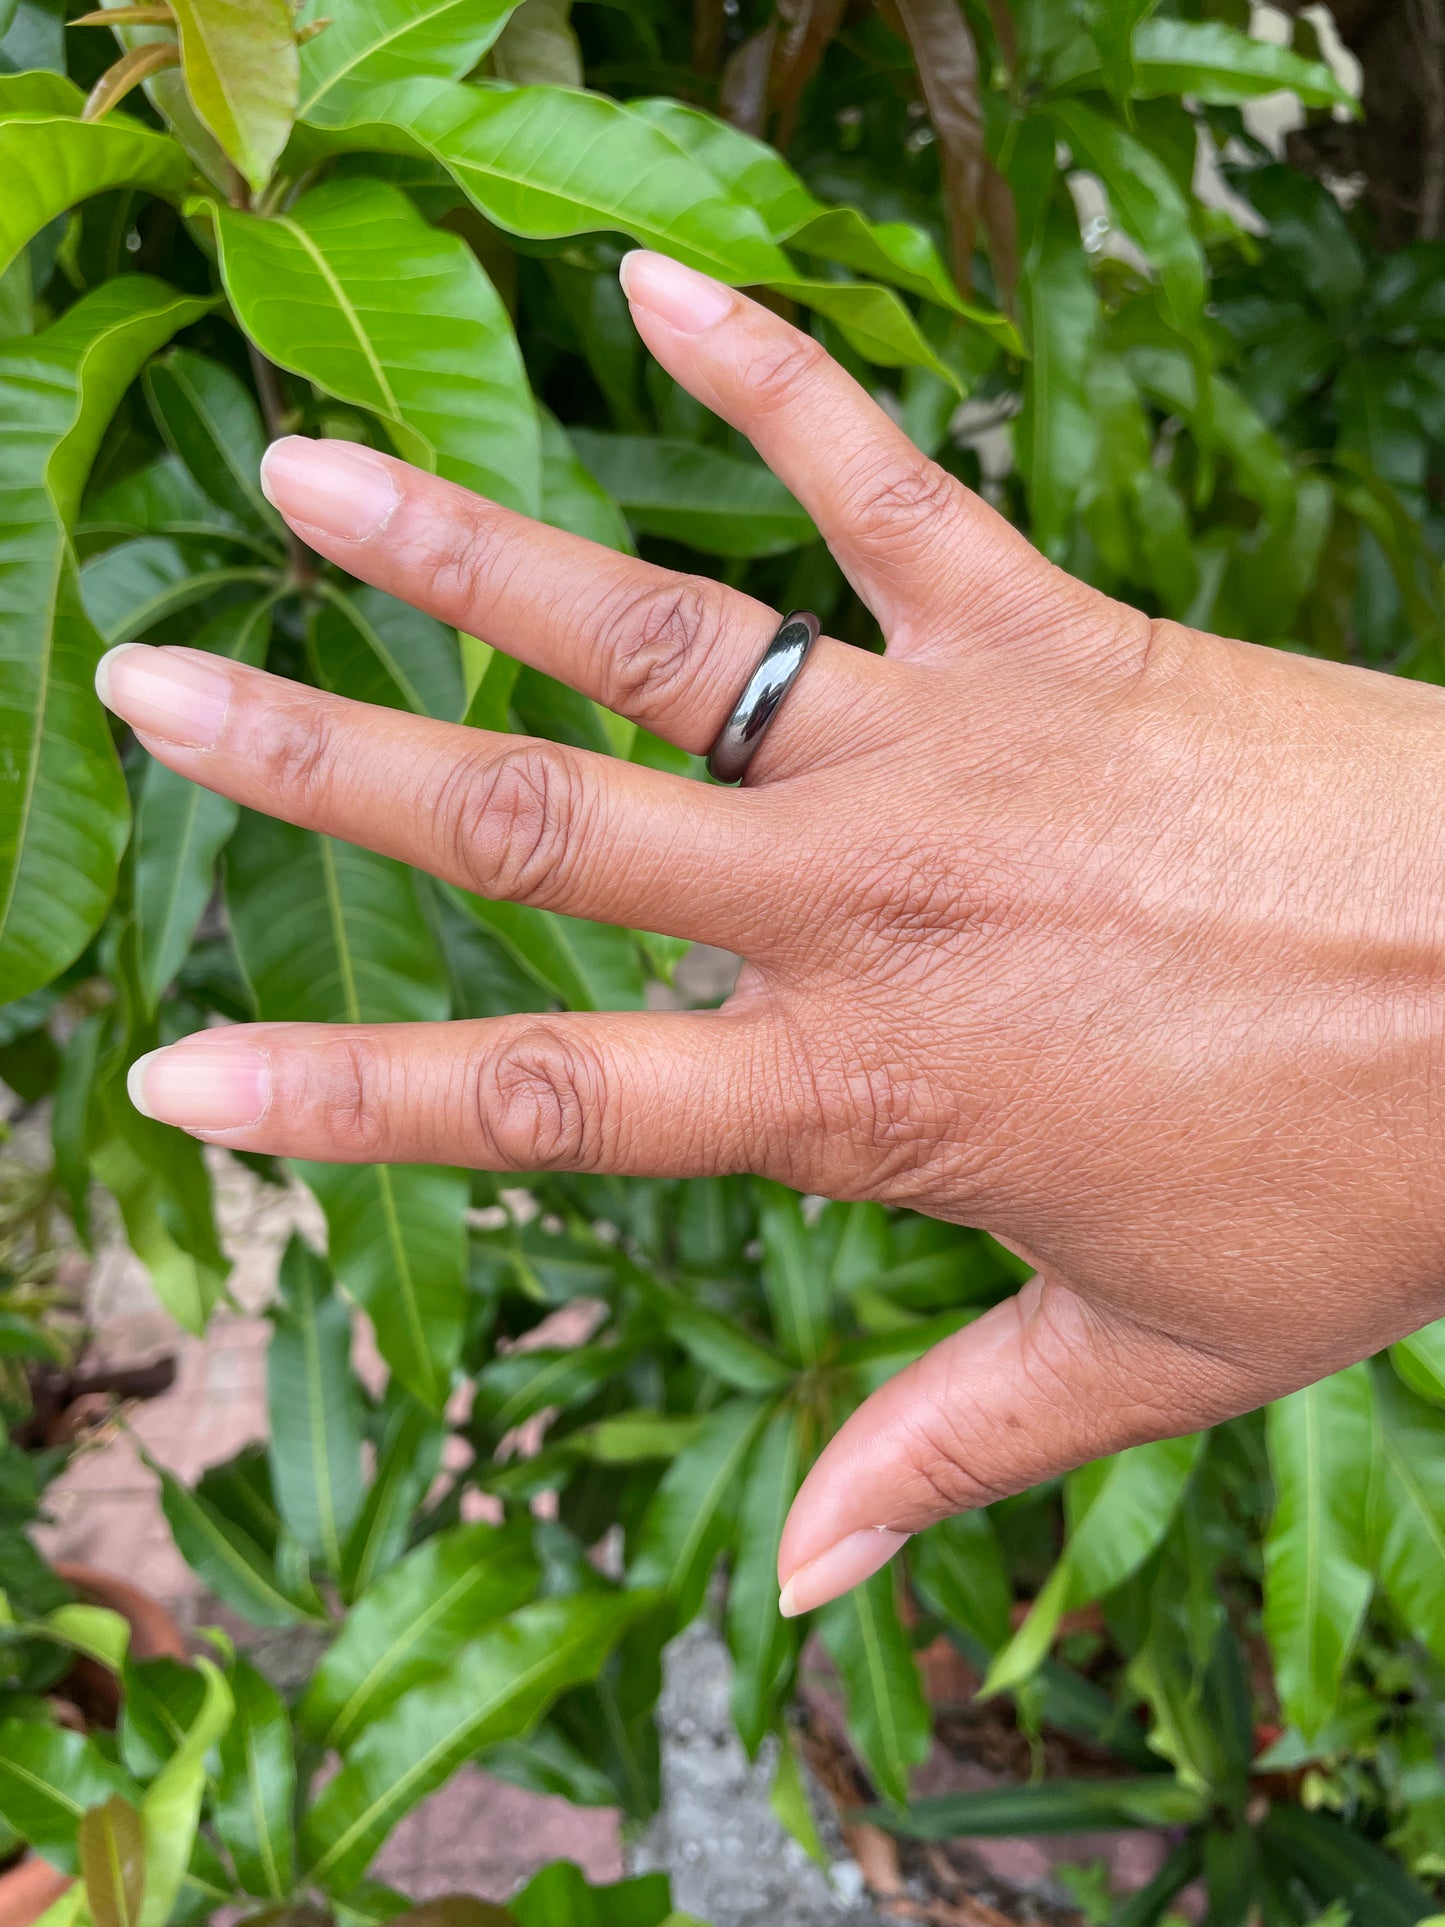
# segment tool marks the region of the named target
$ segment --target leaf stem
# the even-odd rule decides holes
[[[280,388],[278,369],[248,337],[247,346],[269,444],[286,434],[285,419],[286,411]],[[311,591],[318,581],[319,559],[288,526],[287,545],[293,577],[299,590]]]

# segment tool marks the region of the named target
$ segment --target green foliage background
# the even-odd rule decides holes
[[[54,0],[0,0],[0,1073],[23,1104],[52,1100],[55,1185],[83,1238],[99,1183],[176,1319],[197,1332],[227,1293],[209,1170],[197,1143],[130,1110],[123,1072],[139,1053],[219,1019],[412,1020],[542,1009],[638,1007],[681,946],[465,893],[194,789],[116,735],[90,688],[104,646],[181,640],[398,709],[549,736],[694,775],[694,761],[549,680],[321,565],[285,533],[255,482],[265,440],[286,431],[365,439],[556,525],[807,608],[862,648],[879,639],[801,510],[738,439],[646,361],[614,273],[628,244],[656,247],[784,307],[895,408],[915,438],[1073,571],[1146,609],[1258,641],[1444,681],[1445,246],[1375,252],[1367,220],[1251,137],[1242,106],[1285,88],[1317,119],[1357,111],[1302,24],[1290,48],[1251,39],[1232,0],[897,0],[896,6],[578,0],[306,0],[174,0],[173,18],[66,29]],[[160,1474],[175,1541],[208,1586],[255,1627],[329,1626],[335,1638],[294,1705],[231,1653],[217,1666],[126,1660],[116,1625],[60,1604],[24,1535],[41,1497],[33,1464],[4,1459],[10,1623],[0,1629],[0,1823],[85,1880],[62,1905],[98,1923],[200,1918],[217,1905],[320,1906],[347,1927],[404,1911],[366,1872],[397,1819],[464,1762],[643,1818],[659,1798],[654,1708],[663,1643],[716,1597],[735,1661],[734,1718],[749,1750],[776,1745],[778,1811],[810,1838],[789,1717],[804,1630],[774,1613],[776,1539],[796,1485],[829,1430],[890,1372],[1018,1284],[1018,1266],[981,1235],[868,1205],[818,1205],[749,1179],[677,1184],[537,1177],[527,1210],[483,1173],[309,1165],[330,1252],[288,1251],[270,1354],[272,1440],[186,1486]],[[884,1822],[908,1837],[1156,1826],[1173,1842],[1158,1881],[1102,1918],[1147,1927],[1202,1875],[1212,1923],[1419,1922],[1445,1869],[1445,1331],[1436,1330],[1213,1435],[1143,1447],[914,1540],[903,1564],[816,1616]],[[908,1802],[932,1729],[913,1648],[942,1633],[1014,1701],[1025,1733],[1069,1736],[1088,1773],[970,1797]],[[62,1732],[36,1696],[76,1646],[122,1671],[126,1709],[118,1739]],[[555,1871],[512,1905],[517,1922],[662,1920],[669,1902],[655,1882],[602,1901]],[[392,1381],[373,1399],[348,1365],[351,1305],[368,1312]],[[596,1303],[594,1336],[563,1350],[536,1327],[579,1297]],[[1233,200],[1197,195],[1199,149],[1220,159]],[[509,1453],[517,1426],[551,1418],[537,1457]],[[471,1461],[437,1478],[449,1429]]]

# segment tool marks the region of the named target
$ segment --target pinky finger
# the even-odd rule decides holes
[[[446,1023],[377,1025],[260,1024],[203,1032],[140,1059],[130,1070],[130,1098],[143,1113],[226,1147],[328,1162],[436,1162],[497,1171],[550,1169],[670,1177],[717,1174],[751,1168],[762,1153],[752,1114],[758,1021],[726,1012],[636,1013],[519,1017]]]

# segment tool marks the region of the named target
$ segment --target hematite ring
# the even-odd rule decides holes
[[[707,758],[708,772],[720,783],[735,783],[741,779],[783,701],[796,680],[821,628],[817,617],[808,611],[791,611],[779,627],[746,684],[730,716],[716,738]]]

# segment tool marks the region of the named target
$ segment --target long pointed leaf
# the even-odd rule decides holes
[[[358,1388],[351,1369],[352,1318],[346,1305],[333,1291],[325,1264],[294,1234],[280,1264],[281,1303],[272,1315],[273,1329],[267,1360],[272,1482],[282,1516],[292,1535],[334,1575],[341,1569],[343,1541],[362,1505],[362,1414]]]
[[[1269,1451],[1277,1498],[1266,1541],[1264,1625],[1274,1657],[1279,1694],[1286,1713],[1308,1739],[1316,1735],[1335,1708],[1344,1667],[1356,1641],[1373,1586],[1365,1530],[1365,1476],[1372,1454],[1371,1394],[1367,1368],[1358,1365],[1276,1402],[1268,1408]]]
[[[670,1466],[647,1511],[628,1573],[628,1585],[661,1591],[673,1612],[679,1629],[699,1611],[712,1568],[729,1534],[738,1504],[742,1470],[769,1410],[765,1402],[737,1397],[712,1415],[698,1437]]]
[[[344,1753],[399,1697],[450,1665],[465,1644],[523,1603],[536,1588],[537,1567],[523,1530],[476,1523],[455,1527],[426,1540],[385,1574],[351,1611],[342,1630],[317,1669],[297,1712],[300,1726],[316,1742]]]
[[[296,1770],[290,1718],[278,1692],[245,1657],[238,1656],[228,1672],[235,1713],[219,1744],[220,1768],[213,1793],[212,1816],[242,1888],[249,1894],[281,1901],[290,1891],[293,1877],[294,1849],[293,1824]]]
[[[727,1632],[734,1663],[731,1703],[736,1730],[750,1754],[755,1754],[772,1722],[800,1643],[800,1628],[778,1613],[777,1555],[784,1523],[803,1472],[797,1413],[786,1404],[770,1418],[747,1467],[739,1512],[737,1542],[728,1589]]]
[[[263,1020],[371,1022],[436,1020],[448,1014],[448,996],[441,960],[428,933],[411,876],[400,863],[245,811],[226,858],[226,895],[236,946]],[[313,1165],[301,1167],[327,1213],[332,1268],[342,1285],[368,1309],[387,1362],[420,1399],[439,1409],[461,1341],[467,1187],[464,1175],[432,1166]]]
[[[143,277],[123,277],[84,297],[44,334],[0,348],[0,603],[4,632],[0,661],[0,998],[9,1001],[47,980],[74,958],[95,929],[109,901],[129,819],[126,796],[111,738],[91,683],[102,646],[81,605],[70,529],[94,454],[112,413],[147,356],[210,305]]]
[[[850,1732],[867,1769],[884,1797],[900,1805],[907,1801],[910,1770],[927,1758],[933,1726],[912,1650],[897,1611],[897,1574],[890,1566],[823,1608],[816,1618],[819,1635],[841,1674],[847,1699]]]
[[[536,1602],[478,1637],[439,1678],[408,1693],[363,1732],[341,1773],[325,1788],[307,1818],[304,1837],[311,1857],[307,1878],[343,1890],[356,1882],[399,1819],[482,1747],[525,1733],[561,1691],[595,1676],[618,1638],[653,1602],[645,1595],[593,1594]]]

